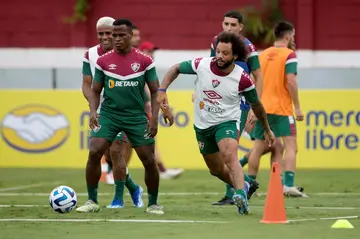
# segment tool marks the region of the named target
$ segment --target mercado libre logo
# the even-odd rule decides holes
[[[51,151],[59,147],[64,143],[65,143],[70,133],[70,125],[68,120],[64,114],[57,110],[45,105],[25,105],[14,109],[7,113],[2,120],[0,129],[3,140],[11,147],[21,152],[34,153],[42,153]]]

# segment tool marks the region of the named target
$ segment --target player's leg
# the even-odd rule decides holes
[[[112,121],[105,116],[107,115],[102,114],[99,119],[99,123],[100,127],[94,131],[93,129],[91,132],[90,145],[88,159],[86,167],[86,179],[88,195],[88,201],[84,205],[77,208],[76,211],[81,212],[97,212],[101,209],[98,204],[98,186],[101,175],[101,159],[105,152],[110,146],[112,142],[117,134],[117,129],[112,125]]]
[[[290,116],[277,116],[277,123],[274,127],[274,131],[283,139],[285,151],[284,156],[284,170],[283,174],[284,180],[284,194],[288,196],[301,197],[307,197],[307,195],[303,193],[296,187],[294,183],[295,179],[296,161],[297,148],[296,129],[296,125],[294,117]]]
[[[110,154],[110,149],[107,149],[105,152],[104,157],[107,164],[106,167],[107,165],[106,182],[108,184],[113,185],[114,183],[114,179],[112,169],[113,165],[112,167],[112,162]]]
[[[124,130],[127,136],[143,165],[145,170],[145,183],[147,187],[148,199],[148,207],[146,211],[147,213],[156,214],[164,214],[163,207],[159,205],[157,201],[158,197],[159,185],[159,174],[155,159],[155,140],[152,138],[147,138],[143,136],[146,134],[147,124],[147,119],[140,119],[135,121],[138,123],[134,126],[134,121],[124,123]]]
[[[114,190],[114,196],[113,200],[110,205],[107,206],[107,208],[123,208],[124,206],[124,190],[125,186],[126,170],[126,166],[124,158],[122,157],[122,153],[124,142],[121,140],[115,139],[109,149],[111,157],[113,167],[114,185],[115,185]],[[118,135],[120,134],[121,136],[121,131]]]
[[[228,169],[230,178],[235,191],[232,199],[238,208],[240,214],[245,214],[249,213],[248,202],[247,197],[248,185],[245,190],[245,186],[244,173],[241,166],[238,161],[237,155],[238,145],[238,128],[235,121],[230,121],[217,125],[216,128],[215,138],[218,145],[219,150],[221,159]]]

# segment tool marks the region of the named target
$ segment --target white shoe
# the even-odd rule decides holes
[[[283,188],[283,193],[285,196],[294,197],[301,197],[308,198],[308,194],[307,196],[306,194],[299,191],[297,187],[293,186],[295,187],[288,187],[284,185]]]
[[[77,212],[85,213],[98,212],[100,211],[100,209],[99,205],[92,201],[93,200],[88,200],[88,201],[84,203],[84,205],[77,208],[76,209]]]
[[[163,179],[174,179],[178,178],[182,174],[184,170],[182,169],[166,169],[166,171],[164,172],[160,172],[160,178]]]
[[[163,207],[164,206],[158,205],[152,205],[146,209],[146,213],[153,214],[162,215],[164,214]]]
[[[110,172],[106,174],[106,183],[110,185],[114,185],[114,179],[113,174],[114,173]]]

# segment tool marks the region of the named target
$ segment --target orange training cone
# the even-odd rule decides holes
[[[105,156],[103,156],[101,160],[101,175],[100,182],[105,182],[105,183],[107,182],[106,177],[108,170],[108,165],[105,159]]]
[[[272,169],[266,198],[263,217],[260,223],[273,224],[279,224],[288,223],[286,216],[285,201],[284,202],[283,189],[280,173],[280,165],[275,161],[272,165]]]

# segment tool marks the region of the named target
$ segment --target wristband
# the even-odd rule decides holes
[[[165,92],[166,92],[166,89],[163,88],[159,88],[158,91]]]

